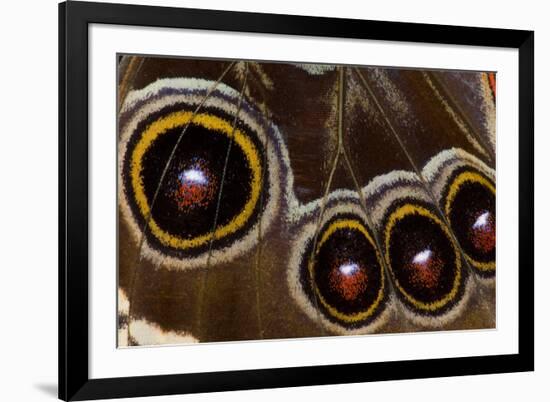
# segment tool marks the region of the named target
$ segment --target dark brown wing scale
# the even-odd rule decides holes
[[[124,56],[119,59],[119,346],[308,337],[340,334],[405,332],[427,330],[490,328],[495,327],[495,75],[476,72],[425,71],[407,69]]]

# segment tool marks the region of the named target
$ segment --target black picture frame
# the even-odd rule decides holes
[[[59,4],[59,398],[66,400],[81,400],[282,387],[513,372],[534,371],[534,32],[528,31],[328,18],[130,5],[110,4],[71,1]],[[88,27],[91,23],[279,34],[496,47],[516,48],[519,52],[519,244],[519,328],[518,354],[319,366],[101,379],[89,379],[88,268],[89,255],[88,217]]]

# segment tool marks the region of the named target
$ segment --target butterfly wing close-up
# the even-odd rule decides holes
[[[118,347],[385,333],[495,328],[496,256],[496,75],[491,72],[438,70],[120,55],[118,61]]]

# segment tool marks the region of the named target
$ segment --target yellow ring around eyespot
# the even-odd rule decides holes
[[[395,210],[389,217],[385,232],[385,247],[386,251],[385,258],[396,286],[411,304],[420,309],[428,311],[435,311],[443,307],[449,302],[455,298],[458,292],[461,280],[461,261],[460,254],[446,226],[433,214],[425,208],[417,205],[410,204],[406,204]],[[403,289],[396,277],[393,271],[390,255],[390,242],[392,230],[399,220],[409,215],[418,215],[426,217],[434,221],[443,231],[452,245],[455,252],[455,263],[456,271],[452,289],[446,296],[439,300],[428,303],[422,302],[416,299]]]
[[[234,232],[243,226],[252,214],[259,198],[262,184],[261,165],[257,150],[253,143],[241,130],[234,128],[232,124],[216,116],[209,114],[196,114],[186,111],[178,111],[170,114],[151,123],[144,131],[141,138],[134,148],[131,158],[131,181],[137,204],[143,216],[147,219],[150,214],[150,207],[144,189],[142,177],[142,161],[143,157],[156,138],[171,129],[191,123],[196,124],[221,135],[233,136],[233,140],[243,151],[247,159],[250,168],[252,172],[251,189],[248,200],[242,210],[231,221],[212,232],[189,239],[182,238],[167,232],[160,228],[151,216],[148,223],[151,231],[164,245],[179,249],[185,249],[197,247],[205,244],[212,239],[218,239]]]
[[[342,229],[348,229],[357,230],[363,234],[374,248],[380,268],[381,284],[377,297],[371,306],[366,311],[353,314],[346,314],[339,311],[328,303],[324,298],[317,287],[315,285],[315,291],[321,302],[331,315],[347,323],[352,323],[364,320],[371,316],[376,310],[382,301],[384,294],[384,272],[382,263],[382,259],[371,236],[363,224],[358,221],[350,219],[344,219],[342,220],[337,220],[330,225],[324,233],[317,247],[316,254],[318,253],[320,248],[335,231]],[[313,263],[310,263],[309,268],[311,277],[314,278],[314,273]]]
[[[453,202],[461,186],[466,183],[478,183],[487,188],[494,195],[496,195],[496,190],[493,184],[479,173],[468,171],[459,174],[454,180],[449,189],[445,205],[445,211],[447,218],[450,222],[450,215]],[[476,268],[482,271],[492,271],[496,269],[496,265],[494,261],[490,262],[480,262],[475,260],[465,253],[466,258],[470,264],[471,264]]]

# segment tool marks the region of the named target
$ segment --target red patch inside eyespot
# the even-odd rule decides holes
[[[176,180],[172,181],[175,187],[172,192],[172,196],[177,206],[180,211],[186,211],[197,208],[204,207],[208,207],[214,200],[218,186],[217,179],[212,173],[205,161],[201,159],[194,159],[191,163],[180,170]]]
[[[439,284],[444,264],[440,257],[430,249],[426,249],[419,252],[412,256],[409,263],[405,265],[405,268],[408,272],[410,284],[419,289],[427,288],[432,289],[436,287]]]
[[[472,225],[470,230],[469,237],[471,238],[472,244],[479,252],[485,253],[489,253],[494,251],[496,243],[496,228],[494,215],[487,211],[481,211],[477,214],[475,221]]]
[[[368,276],[362,266],[351,261],[335,261],[335,262],[329,275],[329,287],[342,298],[347,301],[351,301],[359,297],[366,290],[368,283]]]

